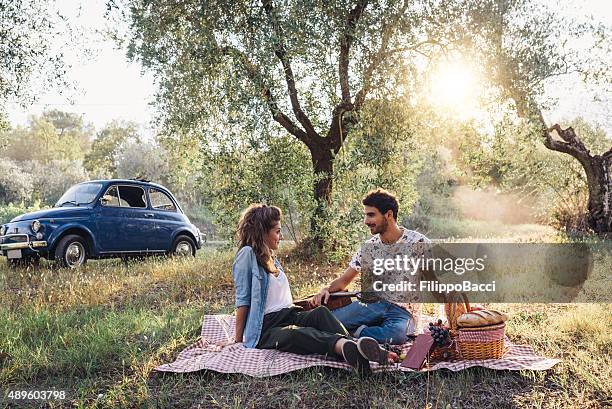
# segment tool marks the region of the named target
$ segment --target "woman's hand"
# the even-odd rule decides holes
[[[219,341],[214,343],[214,345],[216,345],[220,347],[223,347],[237,343],[234,337],[231,338],[226,340]]]

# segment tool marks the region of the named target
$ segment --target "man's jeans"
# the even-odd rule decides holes
[[[413,334],[414,330],[414,320],[409,312],[395,304],[383,300],[371,303],[364,303],[355,301],[348,305],[332,311],[335,317],[357,338],[366,336],[374,338],[380,343],[388,342],[394,344],[401,344],[407,341],[407,334]]]

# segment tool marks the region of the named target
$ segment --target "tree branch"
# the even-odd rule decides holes
[[[338,67],[339,77],[339,81],[341,89],[342,101],[345,104],[351,102],[351,98],[349,84],[349,76],[348,72],[350,48],[354,40],[354,35],[356,26],[364,11],[367,5],[367,0],[360,0],[349,13],[347,18],[346,25],[344,32],[340,39],[339,68]]]
[[[558,123],[548,129],[548,132],[556,131],[559,136],[569,145],[590,157],[590,152],[585,146],[575,133],[572,127],[569,127],[563,130]]]
[[[284,45],[282,41],[283,33],[273,8],[272,0],[263,0],[263,7],[271,23],[274,33],[276,39],[274,43],[274,53],[280,61],[283,67],[290,100],[293,111],[297,119],[301,123],[310,139],[315,139],[320,136],[315,130],[311,122],[302,109],[298,99],[297,91],[294,76],[288,56]]]
[[[330,146],[334,152],[338,152],[344,141],[343,137],[349,127],[357,123],[357,119],[356,115],[362,108],[366,96],[369,91],[372,74],[384,59],[388,56],[387,51],[388,44],[395,29],[398,21],[404,13],[408,6],[408,1],[404,1],[401,8],[393,17],[389,23],[384,23],[382,28],[381,43],[380,47],[365,70],[362,87],[357,93],[355,97],[354,103],[350,103],[350,94],[347,102],[345,99],[345,92],[343,88],[343,100],[334,109],[328,135],[330,139]],[[354,114],[350,120],[344,119],[344,114],[348,112],[353,112]],[[344,85],[348,86],[348,82]]]
[[[340,102],[334,109],[332,113],[332,118],[329,130],[327,135],[330,142],[330,148],[336,153],[339,151],[343,143],[343,136],[346,132],[346,129],[343,129],[343,124],[346,126],[350,126],[350,124],[346,125],[346,121],[343,117],[346,112],[350,112],[354,110],[354,104],[350,103]]]
[[[246,71],[249,78],[260,90],[261,96],[268,106],[274,120],[281,125],[290,133],[305,144],[310,148],[312,140],[306,132],[300,128],[285,114],[279,108],[276,100],[273,95],[271,89],[264,82],[261,76],[259,68],[241,51],[231,46],[219,47],[219,51],[223,54],[237,59]]]
[[[359,111],[361,108],[370,89],[372,76],[374,72],[382,62],[389,55],[387,51],[388,44],[399,19],[404,13],[408,6],[408,1],[405,0],[399,12],[395,15],[390,23],[383,24],[380,48],[378,50],[366,68],[363,79],[363,86],[358,92],[355,97],[354,106],[355,111]]]
[[[590,166],[590,162],[591,156],[589,150],[585,148],[584,144],[580,141],[571,127],[564,130],[557,123],[551,127],[545,130],[545,136],[544,145],[549,149],[568,154],[575,158],[586,167]],[[551,133],[552,131],[556,131],[565,142],[556,140],[552,138]]]
[[[603,159],[607,161],[612,161],[612,148],[609,149],[611,150],[609,150],[602,155]]]
[[[390,50],[385,53],[385,58],[394,54],[409,51],[414,51],[421,52],[417,49],[426,44],[436,45],[440,47],[444,52],[447,56],[447,51],[448,45],[443,44],[438,41],[432,39],[428,39],[406,47],[397,48]],[[425,54],[421,53],[421,54],[426,56]]]

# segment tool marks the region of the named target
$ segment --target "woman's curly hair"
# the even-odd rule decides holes
[[[281,220],[282,214],[281,210],[277,207],[264,204],[253,204],[243,211],[239,222],[236,236],[239,243],[239,249],[245,246],[251,246],[255,252],[258,263],[264,267],[267,272],[276,273],[278,272],[273,260],[272,251],[264,242],[264,236]]]

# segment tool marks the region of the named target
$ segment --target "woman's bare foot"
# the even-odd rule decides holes
[[[389,350],[387,358],[389,364],[390,364],[399,362],[400,360],[399,356],[394,352],[390,351]]]

